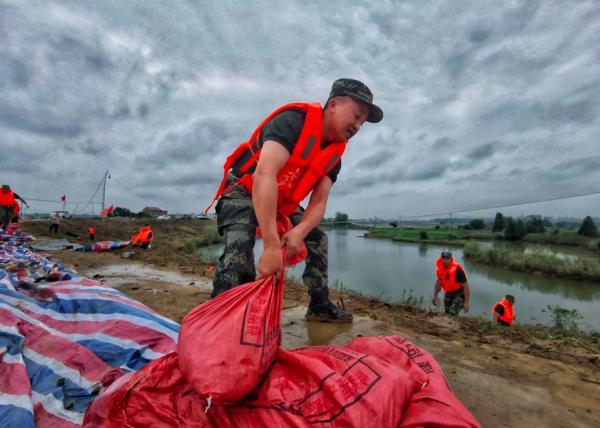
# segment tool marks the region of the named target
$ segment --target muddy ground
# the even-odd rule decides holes
[[[307,296],[301,284],[287,283],[282,318],[284,334],[283,347],[289,348],[307,345],[342,344],[357,336],[396,334],[411,340],[430,351],[441,365],[457,396],[486,427],[600,427],[600,345],[596,339],[588,337],[558,338],[546,330],[526,328],[501,329],[486,321],[474,318],[452,318],[414,308],[384,303],[360,296],[333,292],[333,300],[341,302],[356,315],[353,325],[306,323],[303,318],[307,303]],[[157,235],[152,249],[146,251],[138,250],[132,259],[121,258],[122,250],[114,253],[81,253],[70,251],[58,251],[51,254],[79,272],[104,282],[139,300],[163,315],[179,322],[188,311],[209,298],[211,266],[182,251],[180,240],[201,230],[200,221],[177,222],[168,221],[151,223]],[[140,221],[96,221],[104,228],[100,239],[125,239]],[[86,222],[70,219],[61,232],[79,233],[79,238],[62,234],[56,237],[69,239],[73,242],[85,242]],[[24,224],[24,229],[43,239],[48,227],[46,222]]]

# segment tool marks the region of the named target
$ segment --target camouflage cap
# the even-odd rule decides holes
[[[357,80],[348,78],[340,78],[333,83],[329,98],[330,99],[337,96],[348,96],[356,100],[365,104],[369,107],[369,113],[367,121],[372,123],[376,123],[381,121],[383,117],[383,111],[379,107],[372,103],[373,99],[373,95],[370,89],[363,83]]]

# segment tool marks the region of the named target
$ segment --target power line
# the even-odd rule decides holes
[[[499,205],[478,208],[458,210],[440,212],[436,213],[425,214],[409,216],[402,216],[402,219],[408,219],[421,218],[444,215],[479,211],[517,206],[561,200],[594,195],[600,195],[600,190],[595,192],[591,192],[571,195],[561,196],[529,201]]]
[[[62,201],[51,200],[43,199],[32,198],[24,196],[22,197],[28,201],[45,202],[47,202],[60,204],[64,203]],[[81,204],[86,202],[78,201],[68,201],[70,202],[65,202],[65,204],[69,205],[70,204]]]

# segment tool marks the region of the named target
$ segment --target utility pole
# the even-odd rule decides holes
[[[110,175],[108,170],[106,170],[103,180],[103,185],[102,204],[102,211],[106,210],[105,209],[106,191],[107,178],[108,179],[110,179]]]

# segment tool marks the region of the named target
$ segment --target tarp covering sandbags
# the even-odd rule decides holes
[[[55,251],[74,248],[72,244],[66,239],[56,239],[54,240],[49,240],[41,242],[37,242],[34,244],[29,245],[33,250],[40,251]]]
[[[66,268],[59,260],[47,258],[30,250],[24,246],[18,245],[13,245],[6,243],[0,243],[0,269],[7,273],[10,279],[16,286],[33,288],[35,284],[41,281],[48,281],[71,280],[75,273]]]
[[[281,334],[280,317],[283,281],[274,276],[236,287],[193,309],[183,320],[177,351],[149,364],[140,371],[107,391],[92,403],[85,415],[84,427],[146,427],[150,426],[181,427],[319,427],[333,426],[356,427],[413,427],[422,426],[479,427],[478,422],[455,396],[436,361],[429,353],[412,343],[397,336],[358,338],[343,346],[306,347],[292,350],[281,350]]]
[[[8,231],[3,230],[5,229],[0,228],[0,242],[5,242],[14,245],[25,242],[33,241],[35,239],[33,236],[25,234],[24,232],[17,230],[12,222]]]
[[[26,248],[0,243],[0,426],[15,427],[79,427],[89,403],[116,380],[125,381],[130,374],[156,359],[175,350],[179,326],[138,302],[111,288],[77,275],[56,261],[46,259]],[[41,270],[45,274],[56,274],[62,281],[50,282],[38,275]]]
[[[112,251],[123,248],[130,245],[131,241],[98,241],[100,242],[87,244],[74,248],[75,251],[90,252],[99,252]]]

